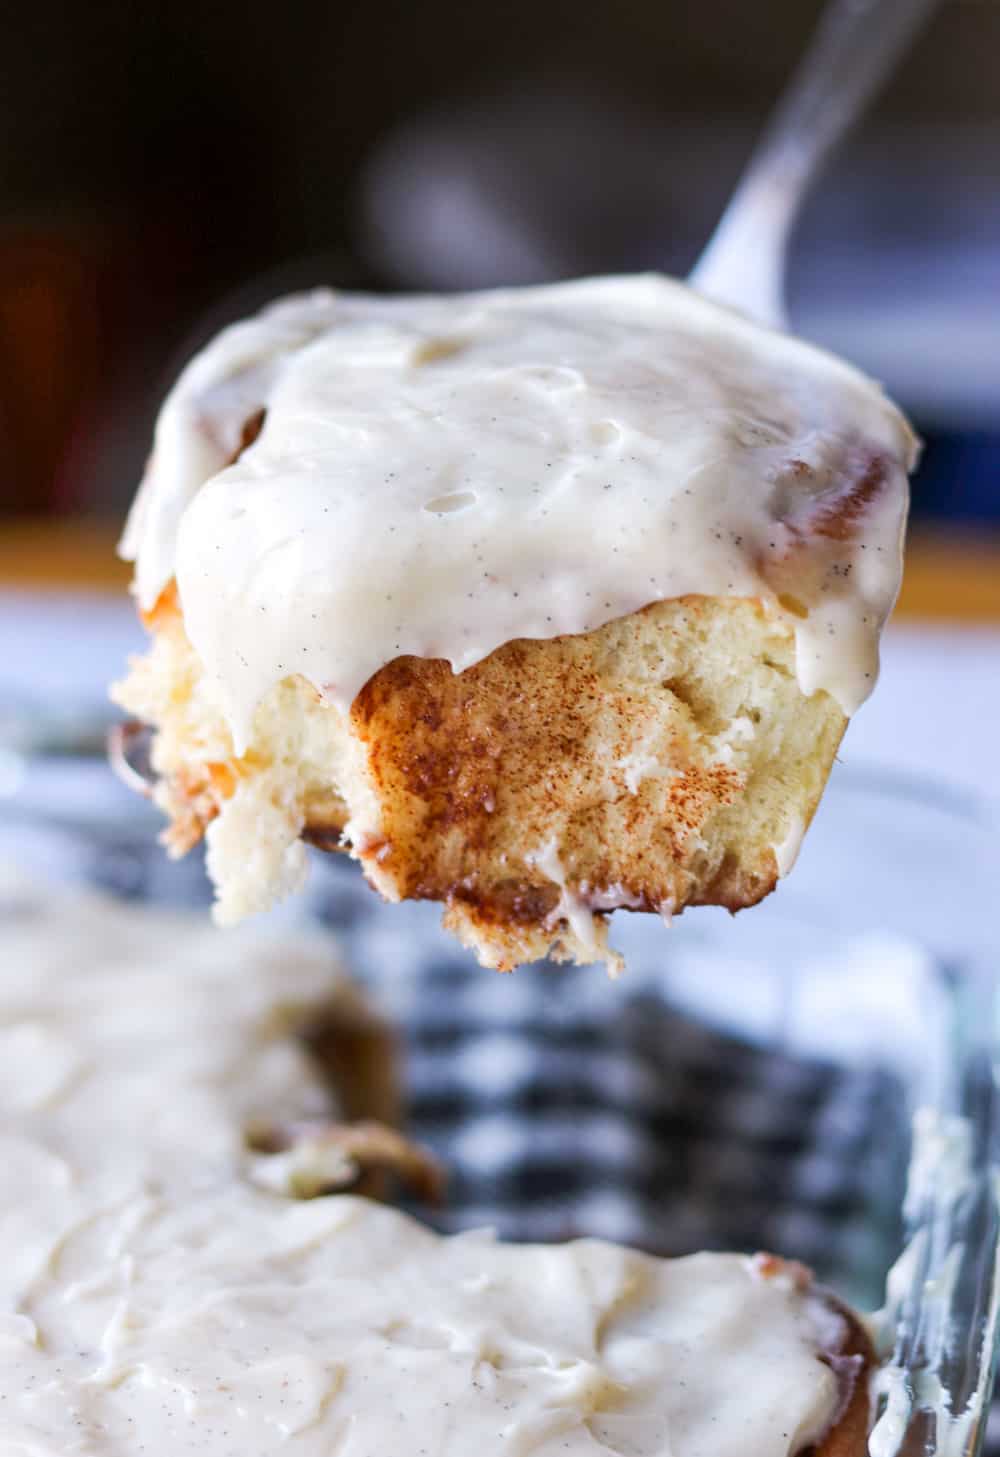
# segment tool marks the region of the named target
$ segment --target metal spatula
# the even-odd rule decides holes
[[[714,233],[691,274],[689,282],[701,292],[721,302],[732,304],[766,324],[785,327],[784,294],[785,258],[790,231],[807,192],[831,152],[864,109],[934,5],[936,0],[832,0],[806,53],[769,122]]]

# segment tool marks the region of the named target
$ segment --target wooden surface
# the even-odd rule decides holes
[[[1000,624],[1000,533],[963,536],[939,531],[931,534],[924,528],[914,532],[907,553],[907,566],[897,615],[910,618]],[[83,589],[122,594],[127,587],[131,569],[115,556],[115,529],[101,524],[0,522],[0,587]]]

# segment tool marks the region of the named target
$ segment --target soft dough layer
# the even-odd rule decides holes
[[[218,919],[231,922],[296,887],[304,872],[303,832],[326,848],[348,847],[386,899],[421,898],[445,902],[445,922],[489,966],[505,969],[546,955],[617,965],[606,943],[606,913],[620,907],[671,915],[692,904],[753,905],[789,867],[821,793],[847,720],[826,692],[804,696],[795,680],[793,631],[754,601],[692,597],[663,602],[579,636],[509,643],[458,675],[441,660],[397,658],[370,679],[346,717],[301,677],[289,677],[269,692],[256,711],[248,750],[238,758],[210,682],[188,641],[173,591],[148,618],[154,645],[115,693],[126,709],[157,727],[153,765],[163,777],[158,798],[171,819],[167,844],[181,854],[208,828],[209,867],[218,889]]]

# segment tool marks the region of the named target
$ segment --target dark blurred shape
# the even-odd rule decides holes
[[[99,358],[99,323],[92,281],[95,261],[87,257],[86,245],[63,233],[40,230],[12,231],[0,241],[0,474],[18,485],[17,505],[35,512],[47,504],[64,469],[67,450],[96,382]]]
[[[448,103],[400,125],[376,148],[361,178],[361,235],[364,249],[391,281],[428,289],[470,288],[537,283],[556,277],[651,268],[682,274],[691,266],[726,200],[724,177],[735,174],[752,134],[746,123],[670,117],[562,74],[509,86],[492,95]]]
[[[0,59],[0,511],[122,510],[147,455],[157,400],[186,355],[214,328],[287,288],[318,285],[457,288],[650,266],[684,272],[709,233],[762,122],[817,20],[821,0],[691,0],[580,4],[562,0],[508,0],[502,7],[429,0],[418,6],[309,0],[279,10],[261,0],[216,0],[211,6],[46,0],[9,12]],[[953,0],[942,5],[864,128],[811,201],[797,238],[790,283],[795,325],[882,376],[927,430],[988,442],[1000,412],[1000,186],[999,6],[991,0]],[[927,454],[956,479],[924,492],[933,509],[967,512],[961,449]]]

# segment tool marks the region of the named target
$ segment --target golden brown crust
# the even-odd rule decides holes
[[[719,605],[710,599],[689,598],[653,605],[632,616],[576,638],[511,642],[459,675],[442,662],[403,657],[385,666],[364,688],[352,708],[352,729],[368,750],[368,767],[383,811],[379,838],[359,854],[377,885],[390,881],[395,896],[441,900],[446,906],[445,922],[503,969],[558,947],[563,895],[543,848],[554,841],[571,894],[583,909],[625,908],[670,913],[687,905],[716,904],[734,911],[757,903],[776,886],[778,871],[773,845],[735,835],[719,855],[704,847],[726,810],[745,798],[749,777],[740,766],[703,752],[705,739],[725,729],[724,713],[680,674],[661,681],[637,668],[662,636],[689,634],[695,643],[705,638]],[[796,710],[813,714],[824,768],[815,787],[795,807],[804,824],[811,816],[844,723],[834,705],[803,700],[796,692]],[[667,772],[630,789],[623,771],[641,741]],[[767,617],[759,603],[731,603],[734,620],[750,618],[766,633]],[[788,642],[777,633],[774,649],[788,651]]]
[[[372,1121],[394,1127],[402,1123],[402,1099],[396,1075],[399,1064],[399,1051],[394,1034],[379,1017],[375,1016],[360,996],[341,996],[325,1016],[311,1014],[299,1031],[300,1039],[307,1049],[320,1075],[329,1087],[346,1122]]]
[[[840,1348],[821,1357],[833,1368],[841,1383],[842,1405],[833,1425],[820,1442],[802,1450],[796,1457],[866,1457],[870,1418],[869,1379],[875,1364],[875,1354],[867,1331],[852,1310],[826,1291],[816,1291],[817,1297],[824,1299],[844,1321],[845,1336]],[[791,1276],[797,1290],[805,1292],[813,1286],[812,1272],[798,1262],[790,1261],[766,1253],[756,1257],[758,1272],[766,1279],[780,1275]]]
[[[345,1191],[386,1201],[403,1189],[425,1202],[439,1204],[443,1198],[446,1181],[443,1165],[427,1150],[392,1128],[372,1120],[350,1123],[306,1121],[291,1124],[257,1119],[245,1131],[247,1146],[257,1154],[269,1155],[298,1150],[302,1156],[299,1165],[290,1174],[288,1192],[305,1199]],[[338,1171],[332,1175],[324,1155],[333,1151],[338,1157]]]
[[[815,1457],[867,1457],[870,1420],[869,1378],[875,1363],[874,1352],[867,1332],[853,1313],[839,1302],[832,1301],[847,1324],[847,1338],[840,1353],[840,1357],[857,1358],[858,1364],[852,1378],[852,1383],[846,1406],[835,1424],[815,1449]]]
[[[402,1188],[417,1198],[437,1204],[444,1195],[445,1177],[442,1166],[426,1149],[410,1141],[399,1129],[402,1119],[402,1101],[397,1079],[399,1062],[395,1036],[361,997],[343,990],[337,1001],[321,1014],[309,1013],[297,1033],[331,1092],[342,1121],[315,1119],[297,1122],[256,1119],[245,1130],[246,1145],[257,1153],[280,1153],[302,1144],[308,1150],[332,1150],[343,1157],[343,1172],[333,1184],[324,1180],[323,1171],[311,1176],[307,1160],[298,1172],[298,1193],[306,1186],[309,1196],[339,1189],[382,1200],[394,1198]]]
[[[371,679],[352,706],[352,725],[369,750],[369,765],[380,796],[401,806],[386,834],[391,859],[411,828],[453,851],[436,857],[431,873],[410,859],[398,881],[403,896],[463,902],[523,924],[551,911],[559,898],[557,887],[542,873],[486,888],[467,884],[469,860],[503,850],[509,829],[498,809],[509,799],[537,825],[540,844],[549,825],[584,814],[593,836],[587,879],[596,887],[620,883],[627,869],[630,892],[642,910],[656,909],[673,891],[662,854],[648,854],[650,833],[669,838],[672,862],[682,862],[689,833],[703,823],[708,807],[732,803],[740,789],[740,774],[724,765],[690,763],[665,786],[665,804],[652,823],[647,802],[638,794],[609,797],[605,784],[609,764],[626,760],[635,741],[634,714],[640,706],[626,684],[615,686],[596,660],[602,651],[600,631],[569,640],[511,642],[460,675],[453,674],[446,663],[408,658],[395,659]],[[754,884],[729,866],[713,888],[732,898],[731,910],[760,898],[774,883],[773,855]],[[659,746],[666,762],[676,763],[685,756],[681,724]],[[697,614],[700,606],[689,598],[688,609]]]

